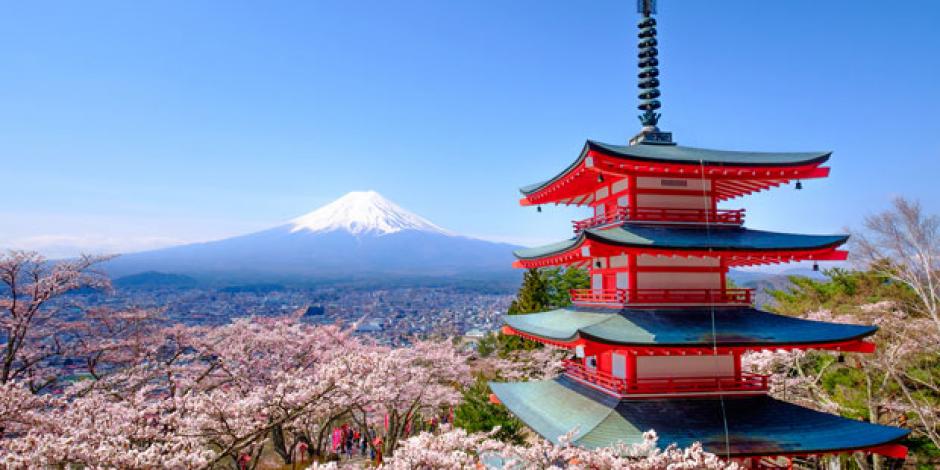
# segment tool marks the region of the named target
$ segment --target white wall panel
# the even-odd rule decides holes
[[[720,273],[675,273],[653,272],[639,272],[637,275],[637,289],[721,289],[721,278]]]
[[[717,257],[691,257],[669,256],[659,256],[642,254],[637,256],[637,266],[644,266],[695,267],[716,267],[720,266],[720,259]]]
[[[730,355],[710,355],[708,356],[641,356],[637,358],[637,378],[697,377],[734,376],[734,358]]]

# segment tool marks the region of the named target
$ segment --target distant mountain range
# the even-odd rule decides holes
[[[755,297],[755,302],[758,306],[767,305],[773,301],[772,297],[766,292],[769,290],[780,290],[787,289],[791,284],[789,277],[794,276],[798,276],[805,277],[817,280],[824,280],[828,278],[821,272],[803,268],[795,268],[776,273],[772,273],[756,271],[746,271],[733,269],[729,271],[728,278],[739,287],[753,289]]]
[[[255,233],[219,240],[122,255],[106,264],[104,269],[113,277],[142,276],[139,280],[151,279],[158,282],[187,283],[183,278],[163,277],[156,274],[183,275],[204,281],[245,282],[298,282],[314,280],[359,279],[399,280],[403,278],[423,279],[434,278],[502,279],[515,280],[521,275],[511,267],[513,245],[492,242],[454,234],[399,206],[373,191],[349,193],[329,204],[277,227]]]

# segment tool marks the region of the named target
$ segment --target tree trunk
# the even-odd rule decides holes
[[[271,429],[272,443],[273,448],[277,452],[284,462],[286,464],[291,464],[292,460],[291,449],[288,449],[284,434],[283,427],[282,425],[276,425]]]
[[[872,382],[870,373],[866,369],[865,373],[867,402],[869,415],[869,423],[878,424],[880,416],[878,408],[874,403],[872,395]],[[871,455],[872,461],[872,466],[873,470],[881,470],[880,456],[874,453]]]

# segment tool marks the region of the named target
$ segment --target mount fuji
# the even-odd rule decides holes
[[[151,271],[185,275],[204,279],[247,282],[268,281],[282,282],[319,280],[463,277],[480,279],[515,278],[511,265],[514,246],[457,235],[395,204],[373,190],[349,193],[327,205],[268,230],[220,240],[123,255],[107,263],[104,269],[113,276],[127,276]]]

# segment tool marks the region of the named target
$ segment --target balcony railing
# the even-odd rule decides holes
[[[612,307],[626,305],[663,304],[702,304],[709,305],[713,304],[728,305],[750,305],[752,301],[752,291],[748,289],[638,289],[631,291],[627,289],[572,289],[570,293],[572,302],[580,304],[599,304]]]
[[[664,222],[698,224],[708,223],[713,224],[740,225],[744,222],[745,209],[718,209],[662,208],[640,207],[636,208],[620,207],[616,211],[573,222],[574,231],[577,233],[585,229],[609,224],[617,222],[638,221],[643,222]]]
[[[769,376],[765,375],[742,372],[740,376],[718,376],[654,378],[646,378],[631,380],[615,377],[609,374],[585,367],[580,361],[568,360],[564,362],[565,374],[573,378],[593,385],[615,395],[647,394],[700,393],[725,392],[766,392],[769,388]]]

